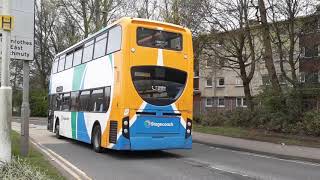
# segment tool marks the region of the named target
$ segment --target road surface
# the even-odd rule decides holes
[[[178,150],[162,151],[140,152],[123,152],[107,150],[106,152],[99,154],[92,151],[90,145],[78,142],[68,139],[56,139],[53,133],[46,131],[46,119],[30,119],[30,136],[40,145],[60,156],[65,161],[84,173],[87,178],[102,180],[106,179],[127,180],[167,180],[229,180],[245,180],[249,179],[284,180],[320,180],[320,164],[306,162],[281,159],[273,157],[212,147],[207,145],[193,143],[193,150]],[[13,128],[14,129],[19,127],[19,119],[14,119]]]

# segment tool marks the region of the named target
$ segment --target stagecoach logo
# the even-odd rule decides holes
[[[149,120],[147,120],[144,122],[144,126],[147,128],[154,127],[159,127],[157,128],[162,127],[173,127],[174,125],[172,122],[168,123],[161,123],[153,122]]]

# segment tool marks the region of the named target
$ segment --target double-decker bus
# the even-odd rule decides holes
[[[50,78],[49,99],[48,129],[56,134],[57,138],[64,137],[92,144],[94,151],[99,152],[104,148],[119,150],[153,150],[176,149],[192,149],[192,134],[193,67],[192,35],[188,29],[178,25],[136,18],[123,18],[60,53],[56,55],[52,67],[52,73]]]

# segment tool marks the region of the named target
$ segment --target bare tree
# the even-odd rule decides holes
[[[47,1],[41,0],[40,3],[36,3],[35,12],[35,17],[36,15],[35,21],[36,25],[35,32],[35,60],[33,63],[32,73],[32,77],[37,77],[39,83],[41,88],[47,89],[48,85],[48,78],[50,74],[51,66],[51,62],[53,58],[55,52],[52,50],[50,40],[51,42],[51,37],[53,33],[53,29],[57,15],[54,10],[54,6],[51,1]]]
[[[280,66],[281,72],[284,78],[295,88],[299,85],[299,81],[297,73],[298,63],[300,58],[299,37],[301,36],[303,23],[304,18],[299,18],[298,15],[305,15],[313,4],[313,1],[299,0],[279,0],[275,1],[273,0],[269,0],[268,3],[270,7],[269,14],[269,18],[271,21],[271,34],[272,42],[276,47],[276,52],[279,57],[280,62]],[[286,67],[289,66],[289,68]]]
[[[213,61],[215,67],[231,69],[238,74],[242,81],[244,88],[244,92],[249,109],[254,109],[250,87],[250,83],[254,75],[256,63],[261,57],[259,43],[257,43],[259,36],[259,29],[253,25],[250,24],[250,19],[253,15],[247,0],[234,1],[232,0],[225,0],[223,1],[215,1],[215,4],[208,0],[204,9],[207,15],[206,19],[208,24],[214,29],[207,38],[212,40],[207,43],[204,54],[206,54],[209,61]]]
[[[264,51],[264,55],[263,60],[264,58],[265,63],[268,73],[273,89],[276,94],[280,94],[281,93],[281,89],[274,64],[272,48],[271,42],[270,31],[270,27],[268,23],[267,12],[267,11],[264,0],[258,0],[258,8],[260,13],[260,17],[261,25],[262,26],[261,30],[263,41]]]

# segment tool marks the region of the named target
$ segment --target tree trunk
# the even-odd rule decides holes
[[[277,75],[275,67],[273,61],[273,55],[272,51],[270,33],[269,26],[267,20],[267,14],[265,6],[264,0],[259,0],[259,8],[262,26],[262,32],[264,51],[264,57],[265,63],[270,79],[273,89],[276,94],[280,94],[281,93],[281,89]]]
[[[247,82],[245,82],[243,83],[244,87],[244,92],[247,105],[247,106],[250,110],[251,111],[255,110],[254,109],[253,97],[252,97],[250,88],[250,84]]]

